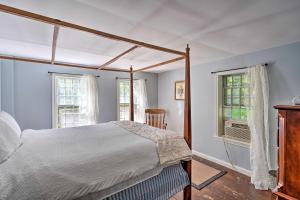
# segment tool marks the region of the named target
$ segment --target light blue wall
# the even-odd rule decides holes
[[[2,99],[1,92],[2,86],[1,88],[2,82],[2,75],[1,77],[2,71],[2,61],[0,61],[0,110],[1,110],[1,106],[2,102],[1,104],[2,100],[1,99]]]
[[[293,97],[300,94],[300,42],[292,44],[252,53],[233,57],[215,62],[191,67],[191,74],[192,118],[193,149],[197,151],[224,161],[228,162],[223,143],[214,137],[216,133],[216,87],[215,76],[210,73],[212,71],[234,68],[267,62],[271,64],[268,67],[268,71],[270,87],[270,125],[272,160],[273,166],[276,166],[277,113],[273,106],[279,104],[290,104]],[[174,81],[184,79],[184,70],[176,70],[159,74],[158,79],[158,103],[159,107],[165,108],[169,111],[167,118],[168,128],[182,132],[183,118],[183,101],[174,101]],[[239,166],[246,169],[250,169],[249,152],[249,148],[228,144],[228,148],[231,159],[235,165]],[[193,52],[193,48],[191,47],[191,54],[198,52]]]
[[[52,124],[52,81],[51,76],[48,75],[48,71],[85,74],[92,73],[102,76],[96,80],[98,80],[100,112],[100,122],[104,122],[113,120],[117,120],[117,92],[116,77],[121,77],[128,78],[128,73],[99,71],[84,70],[73,68],[68,68],[42,64],[37,64],[25,62],[11,61],[6,61],[2,61],[2,74],[1,78],[2,84],[2,109],[13,114],[20,125],[22,129],[40,129],[51,128]],[[149,103],[151,107],[157,107],[157,74],[147,73],[140,73],[135,74],[135,78],[146,78],[147,89],[148,93]]]
[[[0,61],[1,63],[1,108],[9,113],[13,116],[15,116],[14,103],[14,94],[15,96],[14,89],[14,67],[14,63],[13,61],[3,60],[4,61]]]

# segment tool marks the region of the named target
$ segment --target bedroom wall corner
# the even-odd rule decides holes
[[[1,110],[5,111],[9,113],[13,116],[15,116],[15,107],[14,96],[15,98],[14,87],[15,82],[14,69],[15,71],[14,61],[8,60],[1,60],[1,106]]]
[[[2,99],[1,101],[2,95],[2,86],[1,88],[2,83],[1,85],[2,79],[2,60],[0,60],[0,111],[2,111]]]

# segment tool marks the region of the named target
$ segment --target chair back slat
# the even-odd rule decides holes
[[[161,128],[161,114],[158,114],[157,117],[157,127]]]
[[[146,109],[145,112],[146,124],[150,125],[151,126],[163,129],[166,129],[167,124],[165,123],[165,119],[166,111],[163,109]]]
[[[155,115],[151,114],[151,126],[154,126],[154,116]]]

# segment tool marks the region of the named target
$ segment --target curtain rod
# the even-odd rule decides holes
[[[67,73],[56,72],[48,71],[48,74],[57,74],[68,75],[72,75],[83,76],[83,74],[79,74]],[[97,78],[101,76],[97,75],[94,77],[98,77]]]
[[[246,69],[250,67],[239,67],[241,68],[237,68],[224,70],[214,71],[210,73],[213,74],[214,74],[222,72],[233,71],[242,69]],[[268,63],[265,63],[261,65],[268,66]]]
[[[130,78],[129,78],[115,77],[117,78],[115,79],[119,79],[130,80]],[[135,80],[141,80],[139,79],[132,79]],[[147,79],[143,79],[146,81],[147,81]]]

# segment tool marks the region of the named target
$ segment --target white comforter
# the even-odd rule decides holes
[[[14,154],[9,160],[0,165],[0,199],[18,200],[53,199],[72,199],[80,197],[93,192],[101,191],[123,182],[141,175],[160,166],[160,159],[158,148],[159,144],[152,140],[139,136],[119,125],[115,123],[111,122],[97,125],[72,128],[41,130],[36,131],[32,130],[28,130],[24,131],[22,136],[23,144]],[[185,153],[184,159],[188,159]]]

